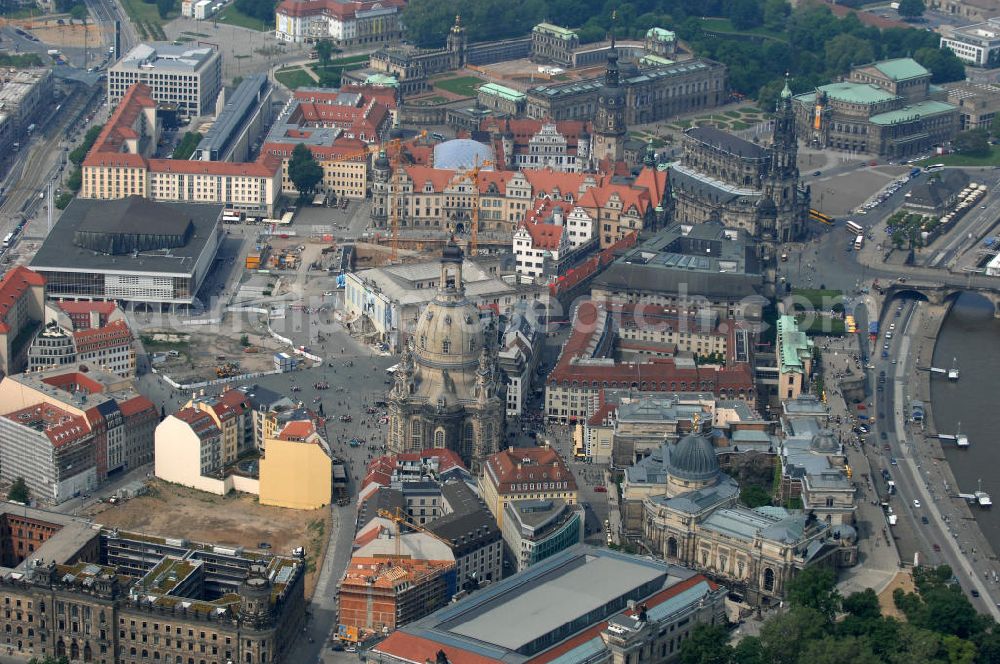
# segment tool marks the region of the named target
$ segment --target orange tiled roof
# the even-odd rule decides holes
[[[149,86],[143,83],[136,83],[128,89],[95,141],[83,163],[83,167],[102,166],[121,166],[141,168],[145,165],[145,160],[141,155],[123,152],[125,140],[136,137],[136,133],[131,127],[145,108],[155,108],[156,104]]]
[[[11,330],[6,322],[6,318],[12,306],[33,286],[44,286],[46,282],[42,275],[23,266],[18,266],[8,271],[0,282],[0,333],[6,333]]]
[[[87,352],[131,344],[134,338],[125,320],[117,320],[99,328],[93,328],[72,332],[78,352]]]
[[[42,430],[56,449],[89,436],[91,432],[90,426],[84,417],[75,415],[50,403],[42,403],[8,413],[2,416],[17,424]]]

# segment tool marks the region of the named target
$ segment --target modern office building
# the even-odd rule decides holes
[[[245,77],[232,94],[228,96],[224,107],[202,138],[192,156],[193,160],[235,162],[247,162],[262,132],[272,123],[272,102],[273,88],[266,74],[250,74]]]
[[[951,29],[940,38],[940,47],[950,49],[958,58],[970,64],[981,67],[993,68],[1000,64],[1000,17],[990,19],[986,21]]]
[[[47,279],[49,294],[54,297],[72,299],[102,299],[158,305],[192,304],[197,298],[199,290],[212,266],[221,238],[222,206],[185,203],[159,203],[135,196],[107,201],[76,198],[67,208],[32,260],[32,268]]]
[[[366,664],[411,664],[415,662],[452,662],[456,664],[541,664],[545,662],[609,662],[639,664],[676,660],[682,642],[699,624],[725,625],[724,600],[727,590],[686,568],[613,551],[578,545],[548,558],[523,571],[397,630],[366,653]]]
[[[31,133],[31,128],[51,111],[50,102],[53,86],[52,70],[47,68],[11,69],[6,71],[0,84],[0,148],[6,153],[18,149]]]
[[[179,114],[187,116],[212,115],[214,111],[216,100],[222,89],[222,74],[221,55],[216,46],[195,46],[156,42],[138,44],[109,68],[107,80],[108,100],[111,107],[116,106],[134,84],[143,83],[149,86],[152,98],[162,105],[169,105],[176,108]]]
[[[505,507],[503,533],[507,559],[513,572],[519,572],[570,547],[583,542],[585,533],[585,514],[582,506],[559,499],[511,501]]]

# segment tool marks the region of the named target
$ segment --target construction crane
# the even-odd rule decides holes
[[[435,538],[449,546],[453,544],[451,541],[419,525],[412,522],[407,514],[401,508],[397,507],[392,511],[384,509],[379,509],[377,513],[379,516],[392,521],[395,525],[396,530],[395,543],[395,556],[398,560],[401,556],[400,541],[401,528],[401,524],[415,531],[421,532]]]
[[[402,199],[401,184],[403,173],[401,162],[402,142],[400,136],[396,136],[388,142],[387,155],[389,159],[391,176],[390,183],[389,208],[391,244],[390,262],[398,261],[399,231],[399,221],[402,213],[401,209],[403,204]]]
[[[478,235],[479,225],[480,203],[479,173],[482,169],[492,166],[493,162],[489,160],[485,160],[480,164],[477,159],[476,164],[467,170],[456,175],[455,179],[471,182],[473,186],[472,199],[471,230],[469,246],[469,255],[477,255],[478,251]]]

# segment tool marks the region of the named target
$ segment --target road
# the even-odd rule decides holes
[[[124,12],[115,0],[85,0],[87,6],[95,20],[104,27],[102,34],[113,40],[115,20],[121,20],[121,41],[122,53],[115,53],[115,59],[119,58],[130,49],[139,42],[137,33]],[[113,46],[113,41],[103,44],[108,47]]]
[[[896,365],[884,361],[877,363],[880,372],[885,370],[890,388],[879,393],[881,398],[876,407],[887,416],[877,420],[877,429],[887,433],[889,444],[898,462],[893,473],[901,500],[895,501],[897,512],[902,504],[904,513],[912,523],[918,538],[924,545],[923,550],[934,552],[941,562],[947,563],[961,580],[962,586],[975,588],[982,598],[991,598],[991,590],[976,571],[963,551],[943,510],[952,497],[929,487],[918,459],[916,446],[925,444],[923,439],[907,436],[907,418],[910,383],[915,369],[911,351],[916,330],[911,329],[911,324],[920,304],[913,302],[904,305],[901,317],[886,319],[897,322],[897,336],[891,341],[899,346],[893,355],[897,360]],[[994,601],[980,601],[980,605],[993,615],[994,619],[1000,620],[1000,610]],[[925,517],[929,521],[925,524],[921,521]],[[934,551],[935,544],[940,551]]]

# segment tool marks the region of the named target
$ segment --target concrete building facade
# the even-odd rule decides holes
[[[114,107],[120,102],[130,88],[137,83],[148,84],[151,97],[160,104],[174,106],[181,115],[190,116],[209,115],[213,114],[217,97],[222,89],[222,72],[221,55],[215,46],[179,46],[169,43],[141,43],[134,47],[108,69],[107,85],[109,106]]]

